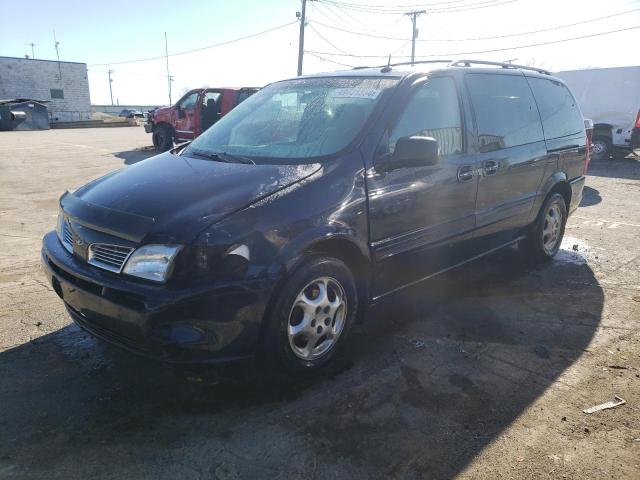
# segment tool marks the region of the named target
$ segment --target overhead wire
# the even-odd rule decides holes
[[[556,40],[535,43],[526,45],[522,45],[492,49],[463,52],[456,52],[442,53],[430,55],[420,55],[414,57],[416,58],[429,58],[445,56],[457,56],[490,53],[513,50],[561,43],[571,41],[607,35],[636,29],[640,28],[640,25],[603,32],[579,36]],[[310,51],[309,53],[314,53],[322,55],[343,56],[347,56],[357,58],[387,58],[387,55],[359,55],[325,52]],[[408,56],[401,56],[404,58],[411,58]]]
[[[513,3],[520,0],[486,0],[479,2],[468,4],[452,5],[449,7],[442,7],[430,8],[430,5],[416,5],[403,7],[397,6],[378,6],[341,2],[337,2],[330,0],[316,0],[317,2],[338,5],[345,9],[362,13],[389,14],[403,14],[407,12],[407,8],[420,8],[424,9],[429,13],[438,13],[457,12],[498,6]]]
[[[571,23],[524,32],[520,32],[507,34],[481,37],[456,38],[438,39],[416,39],[417,42],[457,42],[472,41],[489,40],[536,34],[581,25],[611,18],[639,11],[639,8],[629,10],[608,15],[593,18]],[[314,20],[315,23],[324,27],[356,35],[364,36],[389,40],[405,41],[410,39],[399,37],[394,37],[346,29]]]
[[[90,64],[89,66],[106,66],[142,62],[154,60],[163,59],[167,56],[172,57],[189,54],[234,43],[240,41],[256,37],[268,33],[287,27],[294,24],[298,24],[298,20],[280,25],[261,31],[214,44],[189,50],[152,57],[137,59],[103,63]]]

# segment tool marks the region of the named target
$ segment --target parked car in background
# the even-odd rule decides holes
[[[145,114],[142,112],[138,110],[130,109],[124,109],[119,113],[119,117],[134,118],[144,118]]]
[[[621,155],[625,156],[631,151],[640,156],[640,107],[640,66],[577,70],[557,72],[557,77],[563,79],[573,92],[576,97],[585,116],[593,120],[594,124],[593,141],[593,150],[592,154],[594,159],[607,159],[614,155]]]
[[[61,197],[57,229],[43,237],[42,261],[46,274],[73,319],[92,334],[144,355],[179,363],[219,362],[264,356],[295,372],[319,369],[346,345],[351,325],[365,317],[366,307],[431,277],[508,246],[519,244],[529,259],[549,262],[560,249],[567,219],[581,201],[589,153],[584,118],[567,85],[545,71],[514,65],[464,60],[435,69],[434,63],[343,71],[276,82],[259,91],[191,143],[103,177]]]
[[[145,131],[152,134],[153,145],[158,152],[163,152],[171,149],[176,141],[194,139],[224,116],[236,106],[258,91],[258,88],[246,87],[242,88],[207,88],[195,89],[188,92],[173,106],[155,109],[149,113],[145,127]]]

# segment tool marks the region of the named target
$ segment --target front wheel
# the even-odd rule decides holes
[[[339,259],[323,256],[310,258],[302,263],[285,282],[277,295],[270,313],[264,341],[264,349],[288,370],[293,372],[318,370],[329,362],[339,351],[345,342],[358,310],[358,298],[356,285],[353,275],[347,266]]]
[[[157,152],[164,152],[168,150],[173,147],[173,137],[171,129],[165,125],[158,125],[154,130],[152,136],[153,144]]]
[[[551,260],[557,253],[561,245],[564,234],[567,218],[567,208],[564,197],[558,193],[553,193],[546,200],[540,212],[527,237],[523,243],[524,250],[527,255],[531,255],[532,260],[538,262]]]

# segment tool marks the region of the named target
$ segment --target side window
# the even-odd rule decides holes
[[[255,93],[256,93],[257,90],[251,89],[242,89],[236,93],[236,100],[235,105],[239,104],[248,98]]]
[[[388,134],[388,145],[382,145],[379,153],[393,154],[397,139],[408,136],[425,136],[434,138],[438,141],[440,155],[445,155],[462,152],[463,146],[460,107],[455,84],[452,78],[446,77],[437,77],[429,80],[422,86],[418,90],[410,100],[407,106],[396,124]],[[387,135],[383,141],[387,144]]]
[[[214,92],[210,91],[205,93],[203,100],[203,105],[207,105],[208,100],[212,100],[218,103],[222,96],[223,95],[219,92]]]
[[[197,101],[198,96],[198,92],[194,92],[186,97],[179,103],[179,107],[183,109],[193,108]]]
[[[584,125],[582,115],[573,96],[566,86],[559,82],[551,80],[528,77],[528,81],[534,94],[541,116],[545,138],[549,139],[562,137],[581,132],[584,130]]]
[[[485,152],[518,146],[543,140],[543,134],[539,113],[528,84],[523,76],[495,74],[466,74],[466,81],[475,113],[478,129],[478,138],[481,152]]]

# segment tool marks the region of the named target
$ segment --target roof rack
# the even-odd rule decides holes
[[[449,64],[453,61],[449,59],[442,59],[440,60],[421,60],[412,62],[408,62],[390,63],[384,65],[370,66],[359,66],[353,67],[353,70],[356,70],[370,68],[381,68],[399,66],[420,64],[443,63]]]
[[[516,64],[501,62],[496,62],[480,60],[463,59],[459,60],[440,59],[436,60],[421,60],[410,62],[389,63],[385,65],[371,66],[357,66],[352,68],[355,70],[370,68],[388,68],[397,66],[401,66],[422,64],[445,63],[450,67],[469,67],[473,64],[478,65],[485,65],[498,66],[507,69],[521,69],[533,71],[542,74],[551,75],[550,71],[544,69]]]
[[[534,71],[542,74],[551,75],[551,73],[547,70],[539,68],[509,63],[478,60],[463,59],[461,60],[457,60],[450,62],[448,66],[466,67],[470,67],[472,64],[483,65],[499,66],[505,69],[521,69]]]

